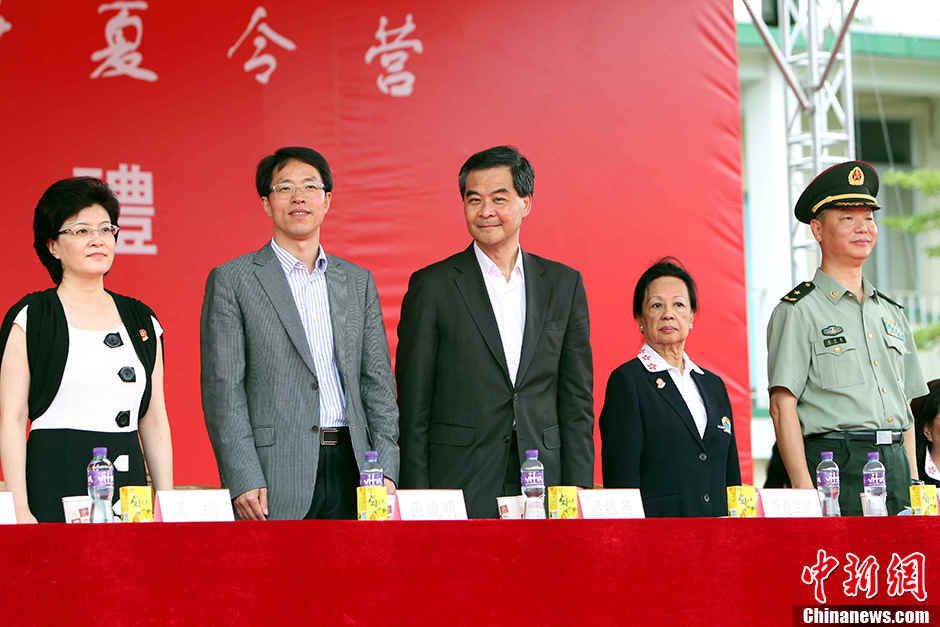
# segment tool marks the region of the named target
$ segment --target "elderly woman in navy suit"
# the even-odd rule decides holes
[[[645,341],[638,355],[612,372],[608,382],[604,406],[599,422],[602,444],[603,479],[605,488],[639,488],[647,517],[702,517],[727,515],[726,486],[740,484],[741,478],[730,401],[724,384],[718,376],[697,366],[683,350],[692,325],[697,303],[694,280],[676,259],[665,257],[647,269],[638,281],[634,292],[633,313]]]

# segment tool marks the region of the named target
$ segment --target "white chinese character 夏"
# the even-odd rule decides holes
[[[423,53],[423,43],[418,39],[405,39],[416,28],[412,14],[407,14],[405,24],[399,28],[387,29],[388,19],[381,15],[375,37],[380,43],[370,47],[365,54],[365,63],[369,65],[378,54],[380,64],[388,73],[377,76],[377,86],[382,93],[397,97],[404,97],[412,95],[415,79],[415,75],[404,69],[409,55],[406,50],[410,49],[417,53]]]
[[[845,555],[847,563],[842,567],[847,576],[843,583],[843,589],[846,596],[855,597],[863,590],[866,598],[874,598],[878,592],[878,574],[880,566],[876,558],[870,555],[861,561],[854,553],[849,552]]]
[[[890,596],[901,596],[906,593],[911,593],[914,598],[921,602],[925,601],[927,597],[925,585],[925,554],[915,551],[902,559],[897,553],[892,553],[891,561],[887,570],[887,591]]]
[[[816,563],[811,566],[804,566],[801,575],[801,581],[805,584],[814,586],[814,597],[819,604],[826,604],[826,596],[824,586],[825,580],[835,571],[839,564],[839,560],[832,556],[828,556],[825,550],[818,549]]]
[[[234,45],[230,47],[226,56],[231,59],[236,51],[256,25],[259,34],[252,40],[255,50],[249,59],[243,65],[244,72],[250,72],[263,66],[268,68],[253,76],[259,83],[268,84],[271,75],[278,65],[274,56],[269,53],[261,54],[269,40],[285,50],[292,51],[296,49],[296,44],[286,37],[276,32],[265,22],[259,22],[268,16],[267,12],[262,6],[258,6],[253,13],[247,27]]]
[[[157,74],[151,70],[139,67],[142,61],[142,54],[136,50],[141,42],[143,31],[142,19],[138,16],[129,14],[131,10],[147,10],[148,4],[144,1],[121,1],[108,4],[103,4],[98,7],[99,14],[109,11],[118,11],[108,21],[105,28],[105,36],[108,46],[91,54],[91,61],[104,61],[91,73],[91,78],[118,76],[126,75],[132,78],[153,82],[157,80]],[[134,33],[130,41],[124,35],[129,30]]]

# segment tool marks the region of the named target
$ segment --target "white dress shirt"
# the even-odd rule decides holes
[[[473,248],[481,270],[488,295],[496,320],[510,378],[514,386],[520,361],[526,311],[525,282],[521,247],[517,252],[515,264],[507,282],[499,267],[474,242]]]
[[[676,368],[667,363],[664,358],[660,355],[645,342],[637,357],[649,372],[656,372],[667,371],[678,389],[692,416],[700,437],[703,437],[707,422],[707,412],[702,398],[697,386],[691,376],[693,371],[701,374],[705,374],[696,364],[691,361],[687,354],[683,353],[683,360],[684,368],[682,373]]]

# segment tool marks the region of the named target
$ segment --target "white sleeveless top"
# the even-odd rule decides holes
[[[102,330],[77,329],[69,325],[69,350],[60,386],[50,406],[42,415],[32,421],[30,429],[71,429],[112,433],[133,432],[138,426],[140,404],[146,385],[146,373],[130,340],[127,330],[123,324],[117,328]],[[119,333],[123,344],[115,348],[108,347],[103,340],[110,333]],[[25,331],[27,324],[27,306],[22,309],[13,321]],[[136,381],[124,382],[118,374],[125,367],[133,368]],[[130,411],[129,424],[125,427],[119,427],[116,418],[121,411]],[[151,317],[158,339],[164,331],[155,318]]]

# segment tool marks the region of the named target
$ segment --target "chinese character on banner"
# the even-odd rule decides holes
[[[927,597],[925,585],[925,554],[915,551],[902,559],[897,553],[892,553],[891,561],[887,571],[887,591],[890,596],[901,596],[906,593],[911,593],[914,598],[921,602],[925,601]]]
[[[377,76],[377,86],[382,93],[397,97],[406,97],[412,94],[415,80],[415,76],[404,68],[409,55],[406,49],[411,49],[418,54],[423,53],[423,43],[417,39],[405,39],[406,36],[415,30],[412,14],[407,14],[405,24],[398,28],[387,30],[388,20],[384,15],[379,18],[379,27],[374,36],[380,43],[370,47],[365,54],[365,63],[369,65],[376,55],[381,55],[379,59],[381,66],[389,73]],[[390,36],[394,37],[392,41],[388,41]]]
[[[5,33],[11,30],[12,26],[10,22],[6,21],[1,15],[0,17],[0,38]],[[2,0],[0,0],[0,3],[2,3]]]
[[[141,171],[139,165],[131,164],[129,170],[127,164],[120,163],[117,170],[108,170],[104,179],[120,203],[121,208],[119,224],[121,229],[115,251],[117,253],[147,255],[157,255],[157,245],[152,242],[152,219],[155,213],[153,205],[153,172]],[[72,176],[91,176],[102,179],[102,168],[74,167]]]
[[[105,27],[105,37],[109,47],[94,52],[91,56],[91,61],[104,61],[91,73],[91,78],[118,76],[124,75],[154,83],[158,77],[155,72],[139,67],[142,60],[142,54],[137,51],[141,41],[143,30],[142,20],[139,16],[129,14],[130,10],[147,10],[148,4],[144,1],[120,1],[108,4],[103,4],[98,7],[99,14],[109,11],[118,11],[108,21]],[[130,41],[124,36],[130,30],[133,36]]]
[[[826,597],[824,587],[824,582],[838,566],[839,560],[832,556],[827,556],[826,550],[818,549],[816,563],[811,566],[804,566],[802,571],[801,580],[804,584],[810,585],[814,585],[814,596],[817,602],[821,604],[826,604]]]
[[[262,66],[267,66],[267,69],[253,76],[259,83],[267,84],[277,65],[275,57],[271,53],[260,54],[267,44],[268,40],[284,49],[291,51],[296,50],[296,45],[291,40],[276,32],[265,22],[257,23],[267,16],[267,12],[262,6],[258,6],[253,13],[249,22],[248,26],[233,46],[227,51],[227,57],[231,59],[236,51],[255,26],[260,34],[253,38],[254,52],[243,66],[245,72],[250,72]]]
[[[846,554],[846,563],[843,568],[847,575],[843,585],[846,596],[857,597],[860,591],[864,591],[866,598],[874,598],[878,591],[878,574],[880,566],[875,557],[870,555],[860,561],[857,555],[851,552]]]

